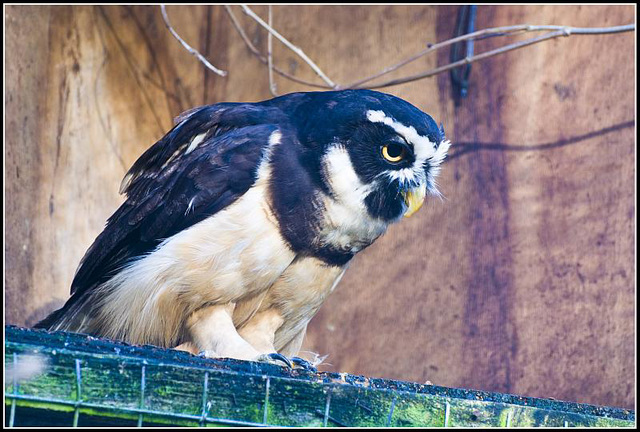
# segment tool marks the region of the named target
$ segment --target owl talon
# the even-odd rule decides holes
[[[295,369],[301,369],[306,371],[311,372],[317,373],[318,372],[316,367],[315,367],[308,361],[299,357],[291,357],[290,360],[294,366]]]
[[[290,359],[283,355],[278,353],[271,353],[265,354],[259,356],[255,361],[274,364],[278,364],[282,363],[290,369],[294,369],[294,366],[290,360]]]

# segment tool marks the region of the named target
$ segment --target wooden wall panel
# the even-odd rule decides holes
[[[635,191],[635,74],[633,33],[602,36],[574,36],[547,42],[474,64],[468,98],[454,105],[448,75],[385,89],[424,109],[443,123],[454,145],[439,182],[446,199],[431,199],[418,214],[391,228],[385,236],[355,258],[339,287],[311,323],[304,349],[329,355],[327,369],[360,374],[625,407],[634,407]],[[171,6],[167,9],[176,31],[230,76],[223,79],[204,69],[167,31],[156,6],[10,6],[6,7],[5,256],[5,321],[29,326],[65,301],[76,266],[83,254],[122,199],[117,193],[121,177],[138,156],[172,126],[172,117],[193,106],[224,101],[255,101],[269,98],[267,70],[245,47],[222,7]],[[378,70],[452,34],[457,8],[452,6],[276,6],[273,25],[314,59],[336,82],[345,83]],[[479,6],[477,28],[523,23],[605,26],[635,22],[633,6]],[[274,62],[296,76],[318,80],[293,53],[274,43]],[[266,33],[235,9],[252,41],[263,50],[266,46]],[[448,62],[448,51],[410,64],[406,72],[417,72]],[[280,93],[311,89],[277,78]],[[478,52],[498,46],[503,37],[477,42]],[[266,6],[256,6],[255,11],[266,18]]]

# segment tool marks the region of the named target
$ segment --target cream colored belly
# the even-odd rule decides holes
[[[308,323],[337,285],[347,266],[341,267],[329,266],[315,258],[308,257],[299,259],[292,263],[267,292],[259,305],[255,304],[256,314],[239,326],[240,333],[247,339],[251,340],[252,336],[242,331],[243,327],[260,327],[256,321],[275,314],[279,316],[282,323],[276,331],[273,344],[278,352],[300,333],[305,330]],[[237,309],[242,308],[243,304],[239,303]]]
[[[126,340],[132,343],[149,343],[170,347],[179,342],[184,332],[184,321],[192,312],[206,304],[225,304],[258,295],[273,285],[293,260],[294,255],[282,238],[265,201],[265,184],[258,184],[252,188],[236,202],[224,210],[163,242],[154,252],[119,273],[101,288],[108,293],[98,319],[105,323],[104,336]]]

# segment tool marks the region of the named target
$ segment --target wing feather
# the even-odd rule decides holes
[[[219,104],[194,110],[136,161],[123,180],[121,190],[128,198],[108,220],[105,228],[87,251],[81,261],[71,286],[71,297],[65,306],[40,322],[38,327],[50,327],[75,303],[83,299],[96,287],[105,282],[131,261],[152,251],[164,240],[216,213],[231,204],[246,192],[256,180],[259,164],[264,156],[272,132],[283,127],[286,120],[280,110],[255,104]],[[194,148],[188,148],[196,136],[201,140]]]

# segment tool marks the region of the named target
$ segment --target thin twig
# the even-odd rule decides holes
[[[430,45],[425,49],[410,57],[398,63],[384,69],[380,72],[352,83],[343,88],[362,88],[363,84],[392,72],[434,51],[461,41],[481,39],[493,36],[513,35],[526,32],[543,31],[554,31],[562,33],[552,37],[564,36],[568,36],[572,34],[608,34],[635,30],[635,24],[604,28],[579,28],[567,26],[541,25],[529,25],[525,24],[484,29],[454,38],[435,44]],[[378,88],[392,84],[385,84],[366,88]],[[495,55],[505,51],[494,50]],[[452,68],[441,70],[438,69],[438,74]],[[400,81],[401,79],[393,81]],[[431,74],[425,76],[431,76]]]
[[[253,45],[229,6],[224,6],[234,26],[249,49],[269,70],[270,91],[275,95],[277,91],[273,77],[273,71],[291,81],[308,86],[325,89],[368,88],[382,88],[414,81],[433,76],[457,67],[540,42],[562,36],[566,37],[575,34],[591,35],[610,34],[631,31],[635,31],[635,24],[611,27],[585,28],[551,25],[531,25],[525,24],[484,29],[435,44],[430,44],[427,48],[400,62],[388,67],[377,73],[344,86],[337,85],[325,75],[316,64],[298,47],[294,45],[276,31],[272,25],[272,11],[269,5],[269,23],[266,23],[246,5],[240,5],[245,13],[269,32],[267,58]],[[492,37],[539,31],[547,31],[545,35],[511,44],[414,75],[387,81],[382,83],[364,86],[364,84],[394,71],[432,52],[459,42],[469,40],[479,40]],[[326,84],[319,84],[298,78],[284,71],[273,64],[272,53],[272,36],[276,37],[286,46],[303,59]],[[165,6],[161,5],[163,17],[168,29],[183,45],[190,52],[212,70],[225,77],[226,72],[219,70],[212,65],[198,52],[183,41],[172,28],[166,14]]]
[[[266,23],[246,5],[241,5],[243,11],[257,22],[269,32],[295,53],[307,63],[325,83],[333,88],[337,88],[336,84],[306,55],[302,49],[294,45]]]
[[[388,67],[375,74],[352,83],[344,88],[356,88],[361,86],[365,83],[392,72],[432,52],[442,48],[462,41],[475,39],[481,36],[498,34],[503,35],[516,33],[525,30],[527,26],[519,25],[515,26],[511,26],[485,29],[476,32],[463,35],[435,44],[428,44],[427,48],[398,63]]]
[[[232,23],[245,43],[248,48],[263,64],[268,65],[268,61],[266,57],[260,53],[250,40],[229,6],[225,5],[224,7],[232,22]],[[291,75],[274,65],[273,67],[274,71],[285,78],[286,78],[297,83],[313,87],[328,89],[332,88],[325,84],[319,84],[304,80]]]
[[[354,87],[357,88],[381,88],[405,83],[436,75],[457,67],[520,48],[547,40],[559,37],[566,37],[572,34],[597,34],[616,33],[635,29],[635,25],[613,27],[608,30],[606,29],[581,29],[569,27],[555,26],[536,26],[539,27],[555,27],[560,29],[544,35],[504,46],[500,48],[496,49],[470,57],[418,74],[388,81],[382,83],[364,87]],[[598,30],[598,32],[593,31]]]
[[[269,88],[271,93],[274,97],[278,96],[277,91],[276,85],[274,81],[273,72],[272,44],[272,40],[273,38],[271,33],[269,31],[267,40],[268,46],[268,66]],[[268,25],[272,28],[272,7],[270,4],[268,7]]]
[[[223,77],[227,75],[227,72],[219,69],[214,66],[201,54],[184,41],[171,26],[166,10],[165,4],[160,5],[164,22],[168,29],[171,33],[182,45],[187,51],[193,55],[209,69],[215,73]]]

